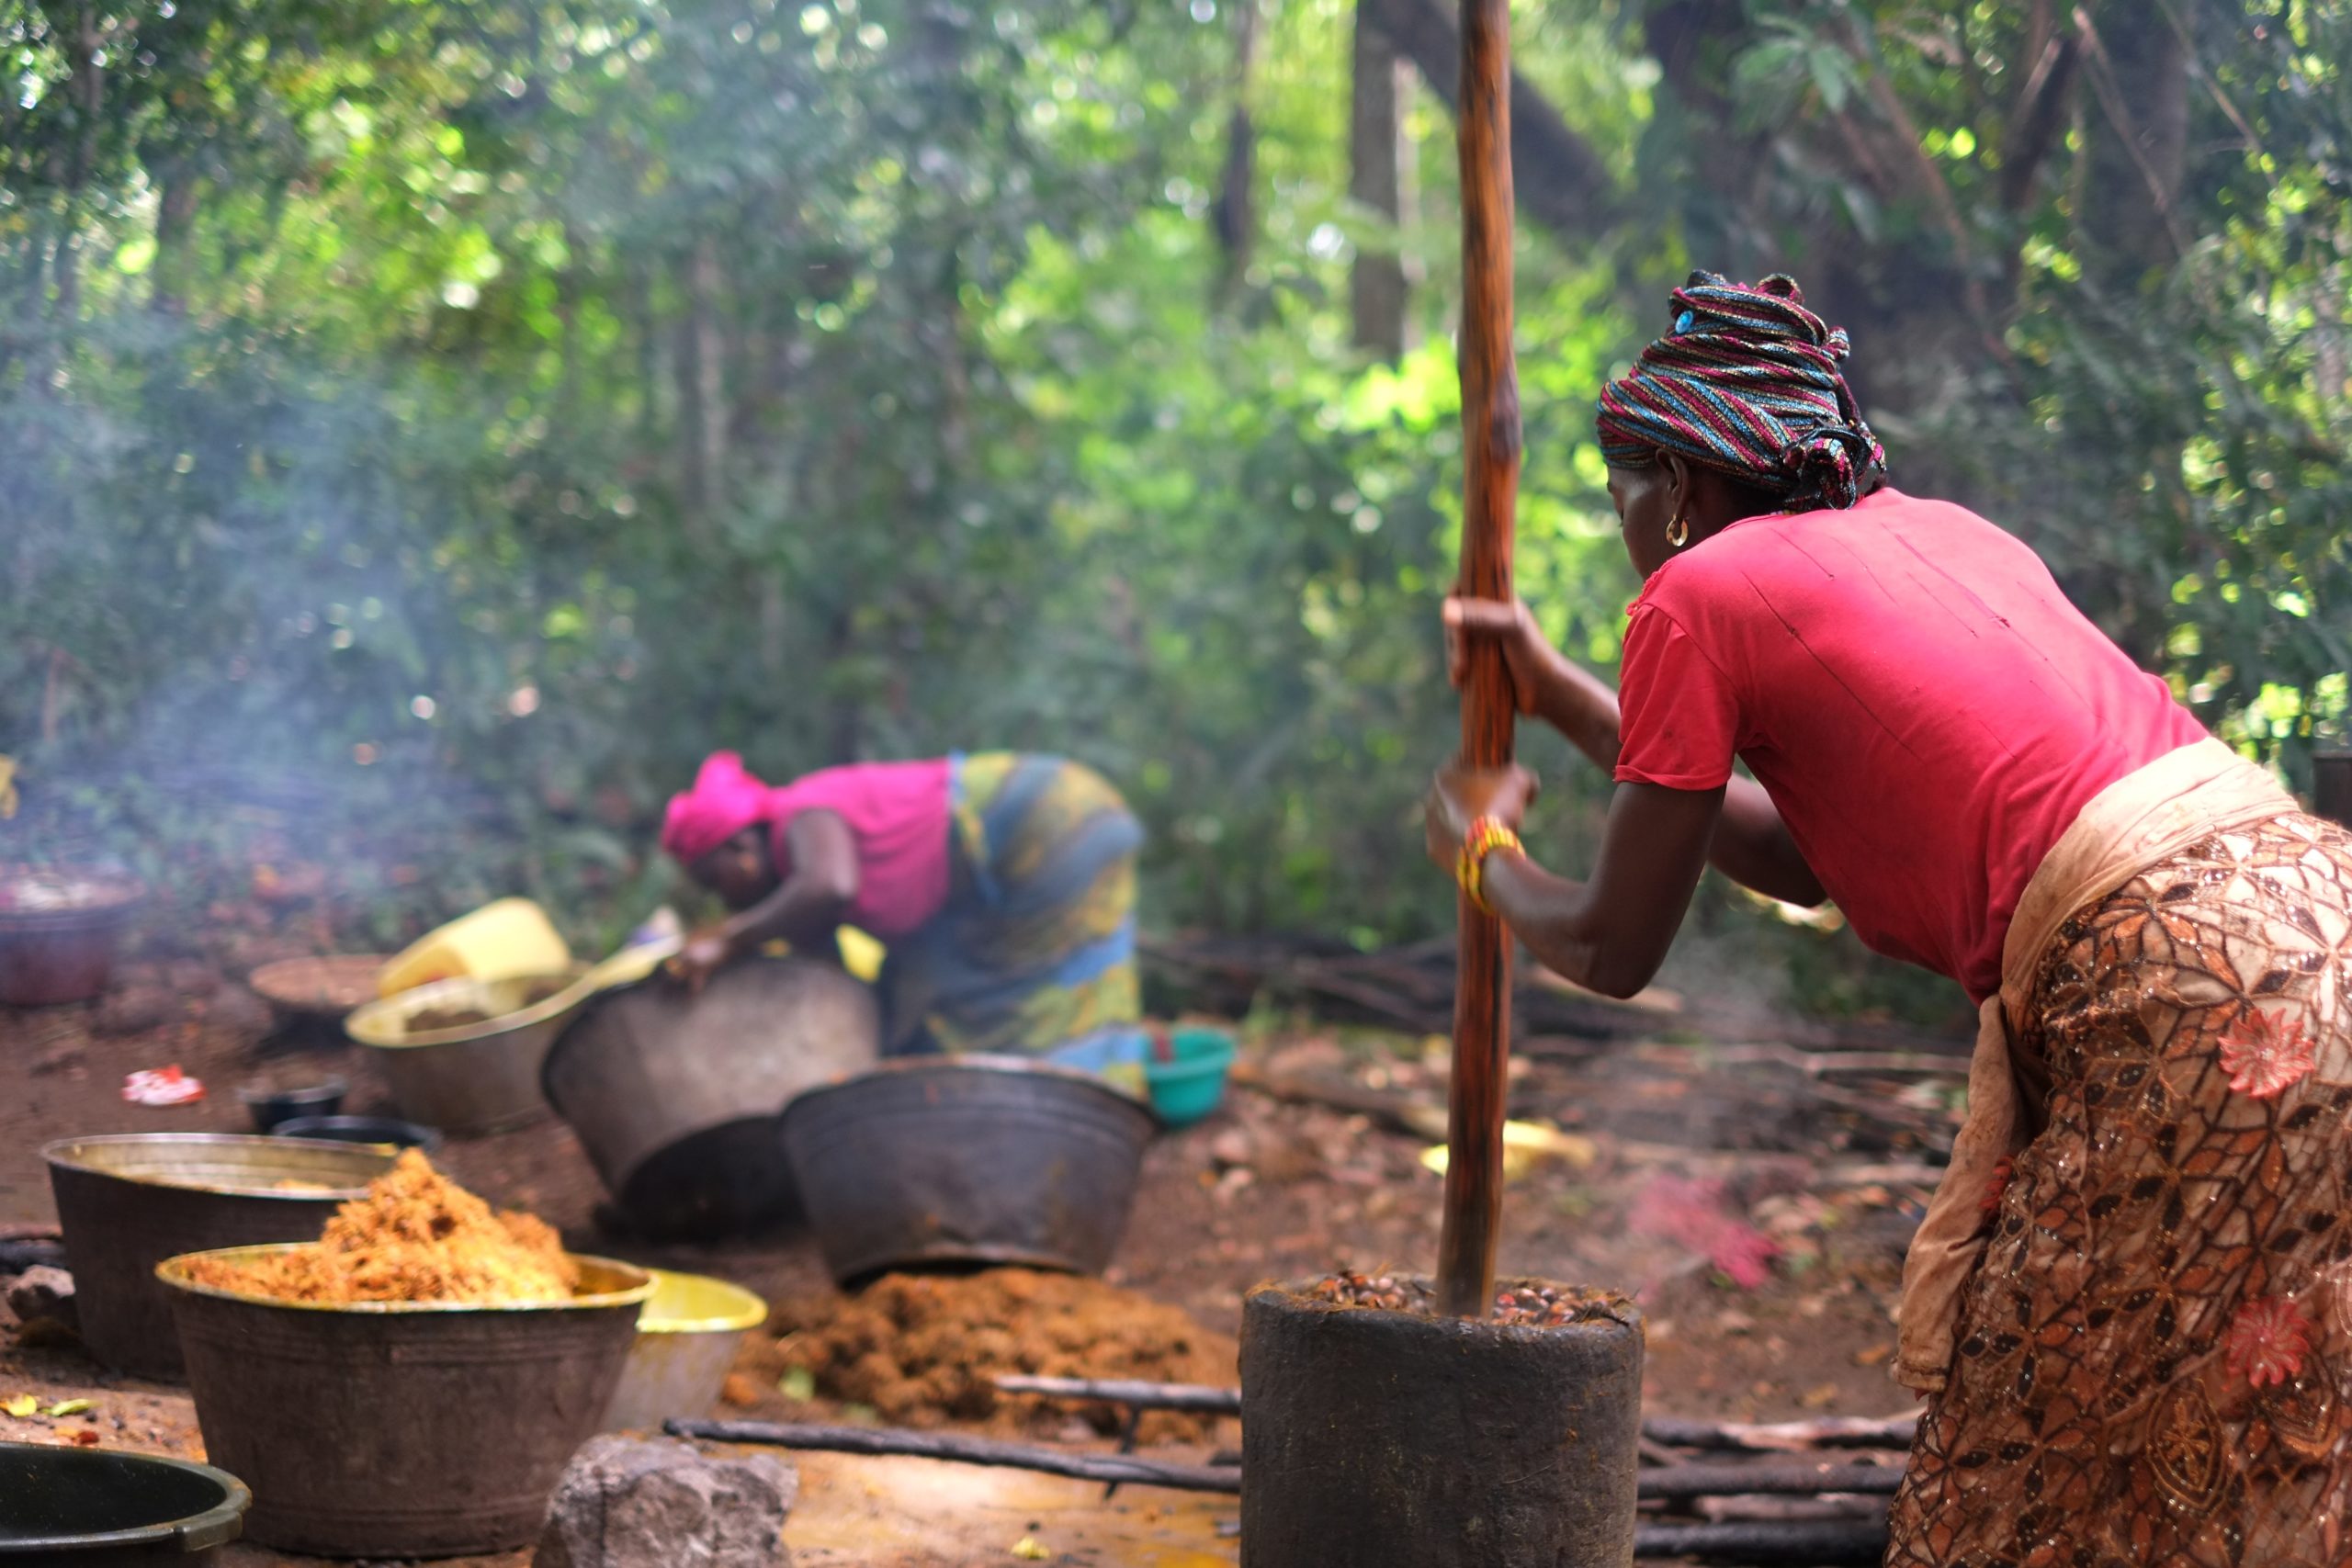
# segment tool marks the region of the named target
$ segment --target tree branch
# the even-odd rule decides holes
[[[2035,178],[2055,141],[2064,118],[2065,102],[2080,60],[2081,41],[2078,36],[2070,34],[2047,39],[2012,110],[2000,152],[1999,202],[2005,212],[2022,212],[2030,199]]]
[[[1511,148],[1518,202],[1530,218],[1563,238],[1583,238],[1621,213],[1623,203],[1616,183],[1595,151],[1566,123],[1556,109],[1522,76],[1514,71],[1510,86]],[[1456,24],[1433,0],[1366,0],[1359,13],[1359,25],[1372,25],[1401,56],[1410,61],[1432,91],[1458,116],[1460,40]]]
[[[2120,82],[2115,65],[2086,6],[2077,5],[2072,13],[2075,29],[2091,62],[2090,81],[2115,139],[2142,176],[2155,214],[2177,258],[2187,254],[2190,243],[2176,211],[2174,186],[2155,165],[2129,107],[2129,98]]]

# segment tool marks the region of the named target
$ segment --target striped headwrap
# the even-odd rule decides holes
[[[1603,389],[1597,417],[1600,446],[1611,466],[1645,467],[1665,449],[1784,497],[1782,511],[1851,507],[1886,465],[1885,452],[1861,416],[1838,366],[1850,352],[1848,335],[1806,310],[1794,279],[1776,274],[1753,286],[1733,283],[1714,273],[1697,271],[1671,296],[1672,324],[1668,334],[1645,350],[1630,373]]]

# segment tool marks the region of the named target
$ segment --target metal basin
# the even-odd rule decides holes
[[[833,966],[803,959],[750,958],[723,969],[696,995],[661,978],[605,994],[593,1001],[559,1037],[542,1069],[546,1097],[574,1130],[607,1189],[636,1224],[650,1235],[709,1237],[752,1230],[790,1219],[799,1209],[791,1169],[776,1135],[775,1116],[804,1089],[873,1066],[879,1055],[879,1013],[871,990]]]
[[[931,1265],[1016,1264],[1097,1274],[1106,1266],[1127,1224],[1144,1151],[1157,1125],[1148,1110],[1090,1075],[1021,1060],[977,1056],[901,1059],[861,1077],[804,1093],[783,1117],[782,1138],[829,1271],[845,1288],[888,1269]]]
[[[0,1442],[0,1563],[55,1564],[62,1568],[144,1568],[169,1563],[187,1568],[219,1562],[222,1544],[238,1539],[252,1494],[237,1477],[211,1466],[159,1457],[45,1445]]]
[[[165,1294],[153,1276],[157,1262],[180,1252],[262,1242],[316,1241],[339,1203],[356,1197],[393,1162],[391,1150],[243,1134],[150,1134],[87,1137],[55,1142],[43,1148],[76,1292],[82,1338],[93,1356],[111,1368],[150,1378],[178,1379],[183,1366]]]
[[[486,1133],[526,1124],[548,1110],[540,1089],[540,1069],[554,1039],[590,993],[582,966],[561,975],[489,981],[461,978],[435,982],[359,1008],[345,1021],[349,1037],[370,1049],[403,1118],[459,1134]],[[435,1028],[434,1014],[481,1014],[481,1021]]]
[[[34,874],[0,886],[0,1002],[21,1006],[45,1006],[84,1001],[98,996],[107,987],[119,938],[144,898],[144,887],[128,879],[100,875]]]
[[[565,1303],[487,1306],[424,1303],[293,1303],[193,1285],[184,1258],[158,1267],[187,1357],[188,1377],[208,1455],[246,1480],[257,1499],[245,1523],[252,1540],[282,1550],[332,1556],[430,1557],[503,1551],[536,1540],[556,1481],[575,1448],[596,1431],[631,1348],[640,1306],[654,1288],[645,1269],[582,1256],[582,1293]],[[285,1249],[266,1247],[211,1255],[249,1257]]]
[[[705,1415],[717,1403],[744,1333],[763,1324],[769,1305],[755,1293],[720,1279],[655,1269],[653,1292],[642,1309],[626,1368],[604,1417],[602,1429],[657,1431],[670,1416]]]
[[[379,998],[376,980],[387,960],[379,954],[339,954],[284,960],[258,966],[250,973],[247,986],[270,1005],[279,1033],[300,1043],[341,1041],[341,1023],[347,1013]]]

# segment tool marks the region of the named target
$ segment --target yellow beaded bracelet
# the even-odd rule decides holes
[[[1456,882],[1476,908],[1489,915],[1494,913],[1484,894],[1483,874],[1486,859],[1498,848],[1524,852],[1521,839],[1510,828],[1494,817],[1480,817],[1471,823],[1456,863]]]

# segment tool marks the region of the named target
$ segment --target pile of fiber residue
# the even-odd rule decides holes
[[[1001,1268],[965,1277],[886,1275],[854,1298],[832,1295],[783,1302],[776,1320],[785,1331],[778,1347],[785,1367],[808,1372],[819,1394],[868,1406],[892,1424],[928,1427],[952,1421],[1008,1434],[1053,1434],[1076,1413],[1104,1433],[1118,1429],[1120,1410],[999,1393],[991,1379],[1012,1373],[1231,1385],[1237,1375],[1237,1348],[1230,1338],[1203,1329],[1182,1309],[1091,1279]],[[1166,1411],[1147,1414],[1137,1435],[1146,1442],[1208,1441],[1215,1419]]]
[[[421,1152],[410,1148],[359,1197],[341,1204],[318,1243],[249,1261],[201,1258],[187,1267],[195,1283],[286,1301],[311,1303],[406,1302],[510,1304],[569,1300],[579,1280],[579,1268],[564,1252],[555,1231],[537,1217],[518,1212],[494,1213],[487,1203],[438,1173]]]

